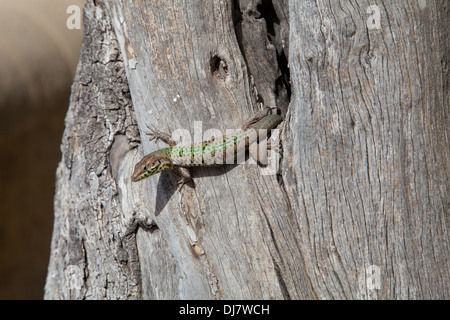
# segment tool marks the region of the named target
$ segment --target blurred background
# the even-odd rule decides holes
[[[50,243],[53,224],[53,202],[56,167],[61,158],[60,144],[64,126],[64,119],[69,103],[70,88],[75,72],[81,45],[83,0],[0,0],[0,260],[0,299],[42,299],[50,250]],[[75,4],[80,10],[82,16],[77,16],[76,8]]]

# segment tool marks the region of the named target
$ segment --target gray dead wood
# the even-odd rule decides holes
[[[275,1],[113,1],[88,1],[85,10],[85,34],[78,72],[74,82],[62,146],[63,158],[58,169],[53,241],[45,298],[106,299],[148,298],[157,299],[441,299],[449,298],[448,180],[449,146],[448,137],[448,9],[441,2],[412,5],[406,2],[379,3],[381,29],[367,29],[369,2]],[[278,106],[286,117],[282,134],[282,156],[278,175],[261,175],[259,167],[250,164],[212,168],[198,168],[192,171],[196,188],[170,189],[177,181],[166,172],[137,183],[131,183],[130,178],[134,165],[144,155],[165,145],[148,141],[144,133],[147,123],[167,132],[182,128],[194,133],[194,121],[202,121],[202,130],[236,128],[263,103]],[[133,217],[146,218],[151,227],[133,229]]]

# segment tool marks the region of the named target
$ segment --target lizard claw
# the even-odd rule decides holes
[[[162,132],[161,132],[153,126],[146,125],[149,130],[149,131],[144,132],[149,136],[149,141],[155,141],[155,143],[162,138],[163,134]]]
[[[158,139],[158,138],[155,131],[157,131],[155,130],[157,129],[152,126],[146,125],[147,127],[150,131],[146,131],[145,133],[149,136],[149,139],[150,141],[155,140],[156,143]]]
[[[154,139],[155,143],[159,140],[160,140],[170,145],[171,146],[175,146],[176,143],[171,139],[170,135],[171,134],[165,133],[157,129],[153,126],[146,125],[149,130],[150,131],[144,132],[149,136],[149,140],[152,141],[153,141]]]

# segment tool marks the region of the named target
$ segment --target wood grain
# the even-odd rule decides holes
[[[72,99],[63,142],[63,159],[58,172],[55,227],[46,297],[188,299],[444,299],[449,297],[448,184],[449,147],[448,142],[448,7],[440,2],[428,2],[425,6],[403,2],[379,2],[381,29],[367,28],[369,2],[279,1],[155,1],[97,1],[86,5],[86,23],[90,30],[85,36],[79,72],[74,84],[74,92],[81,83],[80,103]],[[198,120],[204,130],[235,128],[256,111],[259,102],[278,105],[286,119],[282,130],[280,171],[275,175],[262,175],[258,167],[251,164],[192,170],[196,188],[170,189],[177,181],[166,172],[135,184],[129,180],[135,163],[144,155],[165,145],[148,141],[145,136],[146,124],[171,132],[182,128],[193,134]],[[73,256],[71,262],[84,270],[82,290],[68,292],[61,284],[67,257]],[[117,240],[126,233],[128,223],[137,215],[155,223],[150,229],[138,228],[136,237],[128,235],[123,242]]]

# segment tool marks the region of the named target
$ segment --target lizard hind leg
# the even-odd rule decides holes
[[[261,165],[267,165],[268,161],[269,151],[273,151],[280,154],[281,150],[279,144],[279,138],[272,138],[274,137],[269,138],[265,135],[259,142],[255,141],[252,143],[250,143],[248,148],[251,158]]]
[[[263,107],[261,111],[260,111],[251,117],[246,120],[243,124],[242,129],[245,130],[249,129],[252,125],[269,115],[272,109],[277,109],[277,107],[270,107],[264,106],[266,107]]]

